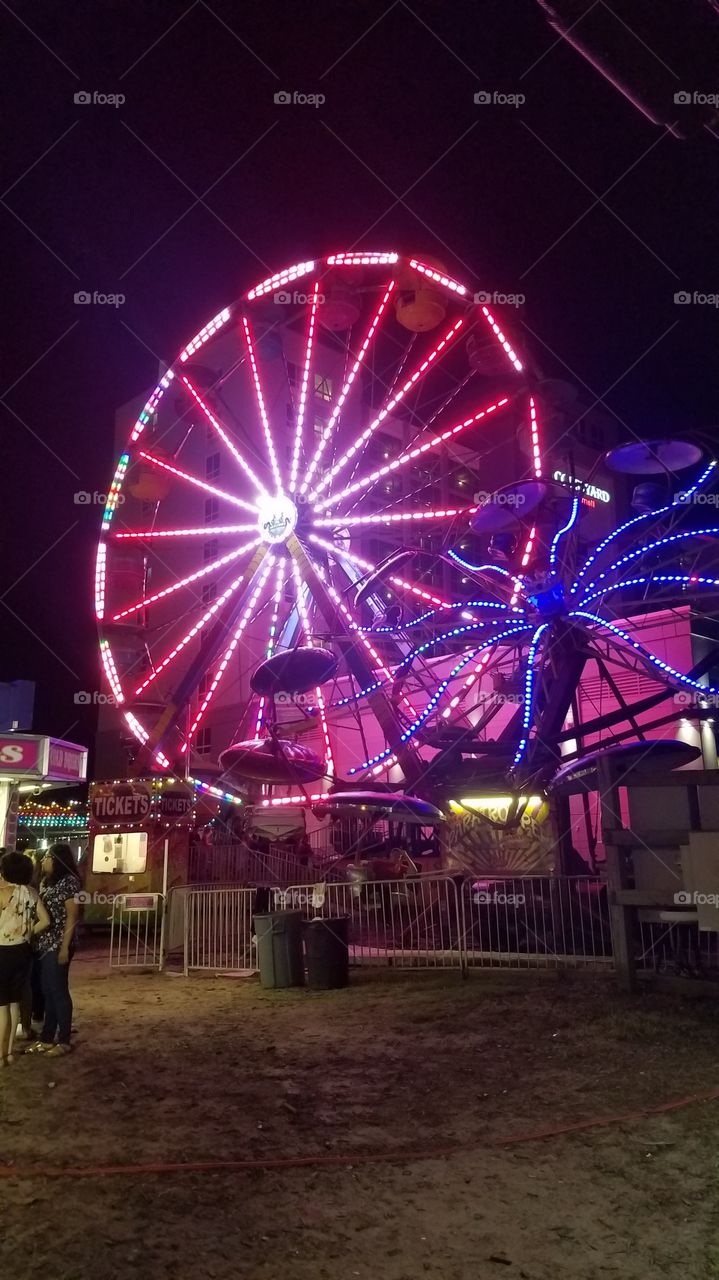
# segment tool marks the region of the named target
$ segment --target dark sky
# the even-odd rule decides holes
[[[74,691],[99,687],[91,596],[93,552],[100,508],[74,502],[76,491],[104,491],[113,468],[113,410],[155,380],[158,358],[170,359],[201,324],[256,279],[298,259],[356,245],[433,254],[476,285],[527,296],[517,317],[548,375],[568,377],[620,416],[630,433],[660,436],[717,422],[719,312],[708,304],[675,305],[675,291],[719,292],[717,197],[719,138],[697,124],[683,142],[644,118],[550,30],[536,0],[370,3],[134,0],[20,4],[1,7],[2,61],[3,396],[0,411],[3,439],[2,679],[34,678],[40,686],[37,728],[89,742],[94,715],[73,704]],[[694,107],[674,106],[675,91],[719,93],[719,20],[708,1],[566,2],[580,29],[600,30],[666,106],[662,118],[696,122]],[[126,295],[121,307],[74,304],[79,290]],[[322,106],[274,104],[279,90],[326,95]],[[525,95],[521,106],[473,103],[478,90]],[[79,92],[126,95],[124,104],[74,102]]]

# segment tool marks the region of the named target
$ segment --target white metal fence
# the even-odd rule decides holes
[[[111,919],[109,964],[111,968],[131,969],[162,968],[164,903],[163,895],[159,893],[136,893],[116,896],[113,902]]]
[[[611,934],[605,884],[600,879],[592,877],[539,877],[465,880],[462,885],[463,945],[469,966],[528,968],[605,968],[613,965]]]

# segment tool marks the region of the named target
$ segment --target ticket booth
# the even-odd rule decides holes
[[[109,922],[115,898],[123,895],[149,893],[165,894],[175,885],[186,883],[191,838],[196,822],[195,791],[192,784],[170,779],[155,778],[144,780],[127,780],[91,783],[89,799],[90,840],[84,878],[84,921],[91,926]]]

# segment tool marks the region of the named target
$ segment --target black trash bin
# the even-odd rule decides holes
[[[303,928],[308,987],[315,989],[333,989],[347,986],[349,977],[349,963],[348,940],[349,916],[339,916],[327,918],[317,918],[304,922]]]
[[[285,910],[255,915],[254,919],[261,985],[266,988],[286,988],[304,985],[304,965],[302,951],[302,912]]]

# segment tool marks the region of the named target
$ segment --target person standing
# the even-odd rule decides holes
[[[26,1050],[27,1053],[41,1053],[45,1056],[60,1057],[70,1052],[73,1006],[69,988],[69,969],[74,949],[74,935],[79,916],[79,895],[82,887],[71,848],[68,844],[60,842],[52,845],[42,859],[43,878],[40,890],[40,898],[50,917],[50,927],[41,934],[37,944],[42,988],[45,1004],[45,1014],[40,1040]]]
[[[0,1065],[4,1067],[14,1063],[14,1045],[20,1014],[20,1006],[29,978],[32,959],[30,940],[34,935],[48,929],[50,921],[47,911],[27,882],[32,876],[32,862],[23,854],[10,851],[4,853],[0,859]]]

